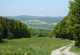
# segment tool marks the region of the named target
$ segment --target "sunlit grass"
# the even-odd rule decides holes
[[[18,39],[8,40],[8,41],[4,43],[0,43],[0,55],[50,55],[50,54],[52,50],[60,47],[71,43],[70,42],[69,40],[63,40],[54,38],[50,38],[46,37],[48,38],[44,37],[45,38],[42,37],[40,38],[28,38]]]
[[[70,50],[78,54],[79,55],[80,55],[80,48],[74,47]]]

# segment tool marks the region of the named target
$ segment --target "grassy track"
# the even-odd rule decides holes
[[[52,50],[60,47],[65,45],[70,44],[70,41],[66,40],[56,39],[54,37],[54,39],[43,37],[45,38],[42,37],[40,38],[28,38],[18,39],[8,40],[8,41],[4,43],[0,43],[0,55],[50,55],[50,54]]]

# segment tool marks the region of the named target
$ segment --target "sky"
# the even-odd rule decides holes
[[[38,16],[66,16],[68,13],[69,0],[0,0],[0,16],[12,16],[25,15]]]

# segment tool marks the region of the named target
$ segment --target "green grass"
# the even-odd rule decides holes
[[[50,54],[52,50],[60,47],[71,43],[70,42],[69,40],[64,40],[52,38],[44,37],[45,38],[42,37],[40,38],[28,38],[18,39],[8,40],[8,41],[4,43],[0,43],[0,55],[50,55]]]
[[[70,50],[78,54],[79,55],[80,55],[80,48],[77,48],[75,47]]]

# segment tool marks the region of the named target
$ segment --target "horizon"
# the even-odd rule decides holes
[[[0,15],[1,16],[7,17],[12,16],[10,17],[21,16],[28,16],[39,17],[65,17],[67,15],[61,16],[56,16],[52,15],[54,16],[42,15],[25,15],[21,14],[23,15]]]
[[[68,13],[69,0],[60,0],[62,1],[55,0],[57,1],[53,0],[37,0],[39,1],[35,0],[34,1],[32,0],[11,0],[13,1],[8,0],[4,1],[6,0],[0,0],[0,5],[1,9],[0,12],[0,16],[18,16],[22,15],[35,16],[47,16],[54,17],[61,16],[62,17],[67,15]]]

